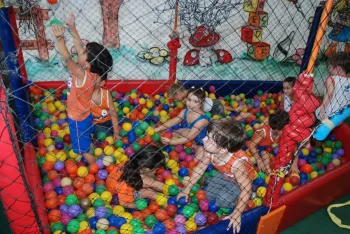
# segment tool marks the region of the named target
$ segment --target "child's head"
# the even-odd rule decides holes
[[[283,93],[287,96],[292,96],[293,92],[293,87],[296,81],[296,77],[286,77],[283,82]]]
[[[205,150],[210,153],[217,154],[233,153],[237,151],[242,148],[245,142],[245,136],[244,131],[240,123],[234,119],[228,118],[224,118],[222,119],[212,120],[207,128],[207,136],[203,140]]]
[[[191,110],[196,111],[201,110],[206,96],[205,92],[202,88],[192,87],[188,90],[188,91],[186,99],[186,107],[190,109]]]
[[[180,84],[174,83],[168,88],[167,92],[169,97],[174,99],[178,101],[182,101],[186,98],[187,92],[186,88],[182,85]]]
[[[108,72],[111,71],[113,64],[113,60],[111,55],[107,49],[103,46],[95,42],[91,42],[86,45],[85,50],[83,54],[79,55],[78,60],[78,62],[80,65],[90,69],[90,72],[98,74],[101,78],[101,80],[106,80]]]
[[[339,52],[335,54],[328,59],[328,65],[329,71],[332,76],[337,75],[349,75],[350,73],[350,53],[343,52]]]
[[[282,130],[289,122],[289,116],[287,112],[285,111],[278,110],[275,114],[271,114],[269,117],[269,125],[272,131],[275,135],[280,135]]]
[[[165,162],[165,157],[159,148],[149,145],[142,148],[138,151],[135,154],[125,165],[122,176],[120,177],[120,181],[125,181],[128,185],[132,187],[136,190],[140,190],[143,186],[143,182],[140,174],[145,174],[151,176],[155,174],[155,170],[163,166]]]

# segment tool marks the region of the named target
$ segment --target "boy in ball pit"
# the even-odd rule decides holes
[[[190,191],[203,175],[211,163],[219,172],[209,182],[206,191],[206,200],[215,200],[218,207],[230,208],[234,208],[233,212],[228,216],[224,218],[230,220],[227,230],[233,225],[233,232],[239,232],[241,227],[241,215],[246,208],[252,192],[252,181],[255,175],[255,171],[248,157],[242,149],[245,141],[244,131],[238,121],[230,118],[226,118],[211,121],[207,129],[207,136],[203,139],[204,147],[206,152],[203,158],[194,169],[189,182],[178,196],[178,198],[185,197],[187,201]]]

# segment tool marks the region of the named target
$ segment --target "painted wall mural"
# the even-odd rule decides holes
[[[296,75],[299,71],[315,10],[321,0],[206,0],[200,1],[188,0],[179,2],[179,34],[181,45],[178,55],[178,79],[249,80],[281,80],[287,76]],[[168,79],[168,70],[169,50],[167,46],[174,22],[175,0],[148,1],[144,0],[125,1],[121,0],[57,0],[55,4],[50,4],[45,0],[40,0],[35,8],[33,30],[21,30],[21,22],[28,20],[17,8],[17,19],[27,71],[30,80],[64,80],[68,75],[61,62],[54,47],[55,40],[51,32],[50,25],[56,22],[64,23],[69,13],[75,14],[78,30],[84,40],[100,42],[110,49],[115,65],[110,79]],[[325,57],[339,51],[344,50],[349,51],[350,17],[350,0],[337,0],[334,5],[327,34],[330,40],[324,40],[321,50]],[[322,86],[327,73],[326,61],[321,58],[316,67],[316,85]],[[69,49],[74,45],[68,34],[66,38]],[[75,49],[71,49],[72,57]]]

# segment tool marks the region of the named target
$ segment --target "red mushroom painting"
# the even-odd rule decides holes
[[[215,50],[214,46],[218,43],[220,39],[220,35],[214,31],[204,26],[199,26],[195,32],[189,39],[190,44],[197,49],[192,49],[187,52],[184,58],[183,64],[186,66],[194,66],[199,64],[203,67],[211,66],[213,63],[218,62],[224,64],[229,63],[233,60],[231,55],[227,50],[219,49]]]

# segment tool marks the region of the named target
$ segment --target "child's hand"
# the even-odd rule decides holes
[[[232,225],[233,229],[233,233],[238,233],[240,232],[241,224],[241,214],[237,212],[233,212],[232,214],[225,217],[224,220],[230,220],[230,222],[227,228],[228,231],[231,227]]]
[[[154,132],[160,132],[160,130],[161,132],[160,127],[156,127],[158,128],[154,128]]]
[[[256,159],[257,164],[260,171],[265,173],[266,171],[265,165],[264,164],[261,158],[260,157]]]
[[[299,174],[300,171],[299,171],[297,163],[292,162],[294,163],[291,165],[291,174],[295,173],[298,174]]]
[[[182,197],[184,197],[187,203],[189,199],[189,194],[183,191],[181,192],[177,195],[177,200],[178,200]]]
[[[171,141],[172,140],[164,137],[161,137],[161,142],[166,145],[170,144]]]
[[[66,22],[67,26],[70,28],[74,28],[75,26],[75,17],[73,13],[71,13],[67,21]]]
[[[52,27],[52,31],[55,37],[58,38],[62,37],[64,35],[65,29],[64,27],[55,25],[53,26]]]

